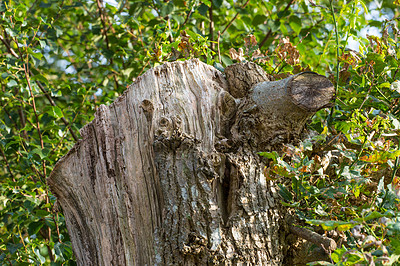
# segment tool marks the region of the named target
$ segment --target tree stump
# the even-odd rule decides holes
[[[95,119],[81,130],[82,139],[58,162],[48,179],[48,183],[63,210],[78,265],[238,265],[280,265],[284,263],[286,251],[285,238],[289,231],[284,219],[284,212],[279,203],[280,199],[273,182],[266,179],[262,172],[264,162],[256,153],[288,140],[300,132],[306,121],[314,112],[328,104],[334,97],[334,88],[327,79],[314,73],[299,74],[280,81],[257,83],[245,80],[243,88],[229,88],[227,80],[221,72],[197,60],[173,62],[149,70],[135,81],[124,94],[109,106],[100,106],[95,115]],[[232,96],[230,91],[241,91],[240,95]],[[253,77],[250,72],[243,76]]]

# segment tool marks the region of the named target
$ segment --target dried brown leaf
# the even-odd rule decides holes
[[[276,55],[277,53],[278,58],[284,61],[288,64],[291,65],[295,65],[299,64],[300,53],[297,49],[297,47],[290,43],[290,41],[288,37],[287,37],[280,39],[280,40],[279,44],[275,50]]]
[[[244,55],[243,49],[241,48],[237,49],[239,50],[237,52],[234,48],[230,48],[229,53],[232,60],[236,60],[240,62],[245,60]]]

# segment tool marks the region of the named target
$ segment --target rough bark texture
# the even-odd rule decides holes
[[[246,96],[251,88],[256,84],[265,81],[270,81],[271,79],[263,69],[258,65],[252,62],[245,62],[243,63],[237,63],[227,67],[225,71],[226,78],[228,82],[228,91],[233,97],[237,98],[241,98]]]
[[[251,74],[252,70],[245,74],[250,80],[241,79],[247,84],[242,95],[233,97],[224,75],[212,67],[195,60],[183,62],[173,62],[150,70],[136,80],[129,89],[110,106],[100,106],[95,115],[95,119],[81,130],[82,139],[58,162],[48,180],[49,185],[63,209],[78,265],[235,265],[239,264],[266,265],[281,265],[284,261],[286,235],[289,231],[279,204],[279,197],[272,181],[267,181],[262,172],[263,162],[256,152],[270,146],[266,141],[271,141],[282,135],[299,134],[307,118],[333,98],[333,92],[322,77],[317,77],[325,87],[319,94],[314,91],[321,89],[306,76],[298,76],[269,85],[265,82],[251,88],[254,78]],[[319,105],[308,99],[308,95],[318,99],[324,98]],[[297,92],[302,85],[306,95]],[[305,78],[306,82],[301,82],[298,77]],[[271,111],[268,104],[275,104]]]
[[[327,78],[312,72],[304,72],[287,78],[282,80],[258,83],[249,90],[246,96],[240,103],[232,131],[234,139],[250,143],[251,147],[261,150],[269,150],[284,142],[288,142],[299,137],[304,127],[305,123],[316,111],[329,105],[330,102],[334,96],[335,90],[333,85]]]

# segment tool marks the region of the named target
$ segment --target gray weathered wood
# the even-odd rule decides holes
[[[333,84],[325,77],[312,72],[305,72],[277,81],[266,81],[258,83],[248,90],[246,97],[241,102],[237,112],[236,121],[232,131],[236,140],[252,143],[251,146],[260,150],[268,150],[283,142],[287,142],[300,136],[306,122],[316,111],[329,105],[335,95],[335,90]]]

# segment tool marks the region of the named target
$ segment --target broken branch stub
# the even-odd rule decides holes
[[[308,118],[309,118],[317,111],[329,105],[335,95],[335,89],[332,83],[325,77],[312,72],[305,72],[277,81],[267,81],[259,83],[254,86],[249,90],[248,95],[241,103],[238,109],[235,123],[232,130],[237,139],[247,142],[261,150],[265,149],[267,150],[275,145],[291,139],[300,135]]]

